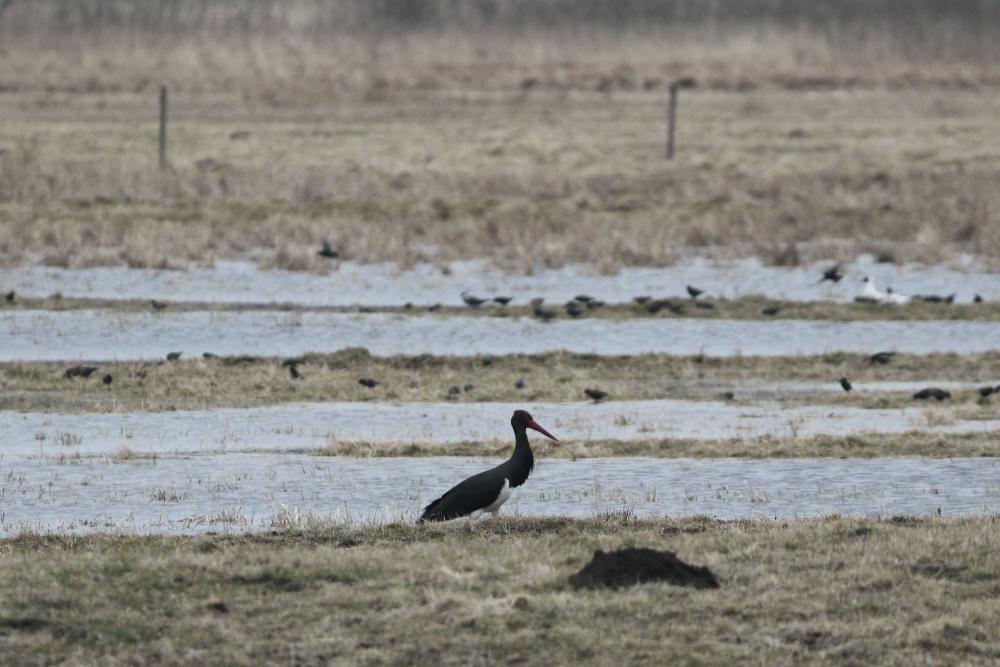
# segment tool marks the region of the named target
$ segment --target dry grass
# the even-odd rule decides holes
[[[644,440],[605,440],[565,441],[558,445],[537,438],[532,446],[537,457],[571,459],[638,456],[664,458],[868,458],[914,456],[937,458],[1000,456],[1000,446],[994,433],[936,434],[916,431],[899,434],[857,434],[849,436],[805,436],[744,438],[725,440],[670,439]],[[510,455],[510,442],[467,442],[442,445],[434,443],[337,442],[315,453],[321,456],[391,457],[400,456],[487,456],[502,459]]]
[[[770,3],[736,12],[724,2],[708,17],[697,3],[635,5],[618,25],[608,3],[548,3],[535,15],[522,3],[491,3],[504,18],[476,23],[472,9],[429,30],[420,19],[444,11],[442,3],[418,3],[417,29],[376,21],[362,31],[345,28],[380,13],[354,4],[233,3],[239,21],[195,1],[124,13],[119,2],[92,1],[58,19],[44,10],[54,3],[12,3],[4,17],[4,71],[0,78],[0,256],[7,263],[42,260],[61,267],[115,264],[170,267],[234,256],[295,270],[327,270],[313,255],[321,239],[331,239],[348,259],[401,263],[483,257],[520,271],[587,261],[608,272],[626,265],[663,265],[691,253],[724,256],[762,254],[780,262],[846,258],[863,251],[890,251],[895,259],[946,260],[959,250],[1000,257],[1000,195],[994,185],[1000,149],[996,23],[983,4],[957,9],[921,2],[900,13],[885,3],[854,3],[829,15],[804,2]],[[685,74],[698,78],[699,88],[682,93],[678,160],[663,161],[664,99],[668,82]],[[173,90],[168,173],[159,173],[155,153],[155,99],[161,82]],[[560,30],[512,30],[513,16],[542,16],[560,24]],[[303,26],[337,24],[345,34],[316,36]]]
[[[682,310],[678,313],[664,307],[652,314],[646,306],[634,303],[609,303],[593,309],[582,308],[582,313],[575,317],[566,312],[565,304],[545,303],[544,308],[554,320],[586,319],[683,318],[747,320],[820,320],[843,321],[876,320],[882,321],[917,320],[944,320],[993,321],[1000,320],[1000,302],[946,304],[912,301],[905,305],[875,304],[871,303],[799,302],[774,300],[761,296],[749,296],[733,300],[699,299],[701,304],[711,304],[712,308],[698,307],[686,298],[673,297],[669,302]],[[390,313],[425,316],[432,313],[436,316],[491,317],[537,317],[532,306],[515,302],[504,307],[491,304],[476,308],[459,305],[434,304],[419,306],[404,304],[389,306],[320,306],[289,303],[246,303],[191,301],[160,301],[169,312],[219,311],[224,312],[242,312],[246,311]],[[56,294],[44,298],[18,298],[12,303],[0,302],[0,310],[105,310],[119,312],[156,312],[148,299],[69,298]],[[763,308],[776,307],[780,309],[775,315],[764,315]]]
[[[802,520],[717,522],[701,518],[638,521],[613,516],[605,519],[497,519],[473,525],[330,528],[260,535],[185,537],[43,537],[30,534],[0,542],[0,584],[6,592],[0,601],[0,663],[194,664],[793,664],[995,664],[1000,658],[1000,607],[995,574],[1000,566],[997,518],[865,520],[837,518]],[[566,581],[598,550],[625,545],[671,549],[687,561],[710,566],[722,580],[721,589],[702,591],[652,583],[618,591],[575,592]]]
[[[970,414],[996,416],[989,403],[975,407],[976,387],[1000,378],[1000,353],[911,355],[899,354],[888,366],[871,365],[864,355],[837,353],[813,357],[679,357],[666,355],[608,356],[561,353],[491,357],[371,356],[365,350],[352,349],[332,354],[305,355],[298,367],[304,378],[294,381],[280,359],[251,357],[150,362],[105,363],[89,379],[62,377],[67,364],[48,362],[20,362],[0,364],[0,410],[79,412],[151,411],[256,406],[303,401],[582,401],[584,387],[599,386],[615,400],[671,398],[721,400],[724,391],[735,391],[737,401],[753,400],[764,389],[768,400],[779,398],[790,403],[817,402],[888,408],[914,404],[907,393],[872,394],[781,394],[781,384],[787,381],[813,381],[834,383],[845,374],[862,387],[865,381],[954,380],[970,383],[967,392],[954,392],[954,403]],[[377,379],[380,384],[372,390],[357,384],[362,377]],[[101,382],[107,372],[114,378],[109,388]],[[515,387],[517,379],[524,379],[524,388]]]

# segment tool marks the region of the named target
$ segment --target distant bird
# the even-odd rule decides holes
[[[482,358],[481,362],[483,366],[491,366],[496,359],[493,355],[486,355]]]
[[[975,303],[982,303],[984,300],[982,296],[980,294],[976,293],[974,296],[973,301]]]
[[[299,380],[303,378],[303,376],[299,371],[297,366],[293,364],[288,366],[290,376],[292,380]]]
[[[445,521],[465,516],[475,517],[484,512],[495,514],[510,497],[513,489],[525,483],[534,468],[534,459],[526,431],[530,428],[555,441],[558,439],[535,422],[530,414],[523,410],[516,410],[511,419],[511,425],[515,433],[515,450],[507,461],[491,469],[472,476],[455,486],[425,507],[419,521]]]
[[[951,397],[950,392],[937,388],[932,387],[920,390],[913,395],[913,398],[917,400],[925,400],[930,398],[934,398],[938,401],[942,401]]]
[[[845,392],[850,392],[853,388],[851,383],[846,377],[842,377],[839,382]]]
[[[695,287],[691,285],[687,285],[686,289],[688,293],[692,299],[697,299],[700,295],[704,293],[704,290]]]
[[[178,360],[181,356],[183,352],[171,352],[166,355],[166,359],[169,361],[174,361]]]
[[[882,351],[874,354],[869,357],[869,362],[872,364],[888,364],[896,354],[896,352],[888,351]]]
[[[721,394],[721,398],[725,400],[732,400],[736,397],[733,391],[726,391]]]
[[[992,386],[986,386],[984,387],[980,387],[978,390],[979,395],[983,398],[985,398],[996,392],[996,389]]]
[[[64,371],[63,377],[66,378],[80,377],[87,378],[97,370],[97,367],[81,365],[68,368]]]
[[[474,385],[470,383],[468,383],[463,386],[463,391],[467,393],[475,389]]]
[[[4,295],[7,303],[13,303],[15,300],[16,296],[16,292],[13,290],[11,290]]]
[[[150,303],[154,311],[161,311],[167,308],[167,304],[159,301],[155,299],[151,299]]]
[[[336,258],[340,255],[332,246],[328,240],[322,240],[322,247],[317,254],[322,257],[331,259]]]
[[[210,352],[204,352],[202,356],[205,359],[217,359],[218,355],[214,353]]]
[[[428,312],[435,312],[441,309],[441,305],[440,303],[436,303],[427,307]]]
[[[540,306],[536,306],[533,312],[534,316],[544,321],[549,321],[556,317],[556,312],[552,310],[544,308]]]
[[[862,295],[857,300],[872,302],[883,302],[885,299],[885,294],[876,288],[873,279],[872,279],[866,275],[863,279],[864,286],[862,291]]]
[[[449,388],[448,395],[453,396],[461,394],[461,389],[458,385],[454,385]]]
[[[650,302],[645,305],[647,311],[652,314],[656,314],[661,310],[666,309],[675,314],[679,315],[684,313],[684,308],[681,306],[668,299],[659,299]]]
[[[575,318],[580,316],[583,311],[582,311],[580,303],[576,301],[570,301],[565,305],[565,309],[568,315]]]
[[[102,379],[102,383],[107,386],[111,385],[113,381],[113,377],[112,374],[108,373],[104,375]]]
[[[894,291],[892,287],[888,287],[886,293],[885,302],[894,305],[906,305],[911,301],[911,297]]]
[[[587,309],[595,309],[604,306],[606,302],[599,300],[595,299],[591,299],[590,301],[585,302]]]
[[[633,299],[636,303],[641,305],[645,304],[650,301],[651,301],[652,297],[648,295],[640,295],[642,296],[637,296]]]
[[[771,306],[765,308],[761,310],[761,314],[768,316],[772,316],[776,315],[780,312],[781,308],[780,306]]]
[[[460,296],[467,306],[475,308],[478,307],[487,301],[487,299],[479,298],[467,293],[468,292],[462,292]]]
[[[359,384],[368,388],[373,388],[379,384],[379,382],[373,379],[369,378],[362,378],[358,380]]]
[[[584,294],[574,296],[574,300],[585,304],[589,303],[595,300],[594,297]]]
[[[523,378],[519,378],[515,383],[515,387],[519,389],[523,389],[526,385],[526,384]]]
[[[947,296],[935,295],[917,295],[913,298],[917,300],[929,303],[945,303],[949,304],[953,303],[957,294],[953,293]]]
[[[514,298],[510,296],[495,296],[492,300],[500,305],[505,306],[509,304]]]
[[[596,402],[600,401],[608,396],[607,392],[597,389],[586,388],[584,391],[584,394]]]
[[[825,281],[830,281],[837,284],[845,275],[841,272],[841,264],[837,264],[825,270],[822,277],[817,284],[821,283]]]

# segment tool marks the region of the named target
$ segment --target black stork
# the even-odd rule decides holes
[[[531,415],[523,410],[516,410],[510,421],[515,434],[515,449],[510,458],[502,464],[468,478],[425,507],[419,522],[432,521],[445,521],[466,516],[476,517],[485,511],[495,515],[511,495],[513,489],[525,483],[533,469],[534,459],[526,432],[529,427],[553,440],[559,440],[534,421]]]

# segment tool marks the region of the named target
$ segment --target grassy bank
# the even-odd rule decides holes
[[[402,526],[281,532],[253,536],[155,537],[21,537],[0,542],[0,581],[6,593],[0,600],[0,661],[5,663],[200,664],[534,664],[793,663],[890,664],[991,664],[1000,659],[1000,605],[995,584],[1000,555],[996,517],[961,519],[830,519],[722,522],[700,519],[633,521],[623,517],[586,520],[496,519],[473,525]],[[654,583],[616,591],[574,591],[566,581],[598,550],[625,545],[671,549],[688,562],[708,565],[721,579],[721,589],[702,591]]]
[[[862,303],[806,302],[784,301],[753,296],[733,300],[704,298],[695,302],[686,297],[655,298],[645,303],[607,303],[589,309],[580,303],[543,303],[540,311],[527,303],[513,303],[506,306],[489,304],[474,308],[459,304],[460,298],[457,294],[452,304],[399,304],[391,306],[315,306],[287,303],[238,303],[156,300],[157,307],[148,299],[68,298],[55,294],[45,298],[24,298],[15,296],[13,301],[0,303],[0,310],[106,310],[110,313],[158,313],[208,311],[219,312],[242,312],[246,311],[392,313],[403,315],[419,315],[487,317],[529,317],[547,321],[597,318],[617,320],[655,317],[678,318],[761,320],[827,320],[831,321],[934,320],[1000,321],[1000,303],[962,303],[954,304],[913,301],[904,305]],[[531,296],[520,299],[524,302],[530,301]],[[966,302],[972,299],[972,295],[965,295]]]
[[[939,458],[1000,456],[1000,446],[994,433],[938,434],[914,431],[902,434],[869,434],[846,436],[780,436],[723,440],[673,439],[653,439],[629,441],[596,439],[576,442],[567,441],[557,445],[537,437],[531,446],[539,458],[580,458],[636,456],[668,458],[865,458],[915,456]],[[391,443],[339,442],[316,452],[321,456],[492,456],[503,459],[510,455],[511,445],[507,442],[468,442],[444,445],[429,443]]]
[[[951,403],[973,412],[988,410],[991,403],[977,404],[979,384],[997,384],[1000,373],[1000,353],[908,355],[899,353],[886,365],[872,364],[866,355],[839,353],[809,357],[684,357],[663,355],[607,356],[562,353],[469,357],[401,356],[378,358],[363,350],[351,349],[336,353],[306,355],[296,360],[301,379],[293,379],[282,358],[228,357],[213,359],[182,359],[178,361],[99,363],[89,378],[64,378],[64,372],[74,364],[45,362],[0,364],[0,410],[73,412],[196,409],[257,406],[302,401],[585,401],[584,388],[599,387],[616,400],[671,398],[751,401],[757,398],[780,399],[793,403],[807,400],[872,407],[896,407],[915,404],[908,393],[782,394],[782,382],[811,381],[835,385],[840,376],[847,376],[862,389],[868,381],[949,380],[969,383],[967,389],[955,392]],[[359,378],[374,378],[379,384],[371,389],[358,384]],[[107,373],[113,377],[110,386],[101,382]]]

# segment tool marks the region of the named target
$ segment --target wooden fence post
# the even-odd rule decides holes
[[[167,142],[167,90],[166,86],[162,86],[160,90],[159,103],[159,166],[162,172],[167,168],[167,158],[166,154]]]
[[[676,125],[677,102],[678,92],[681,88],[694,88],[696,84],[694,78],[686,77],[672,82],[669,87],[668,127],[667,134],[666,159],[672,161],[674,153]]]

